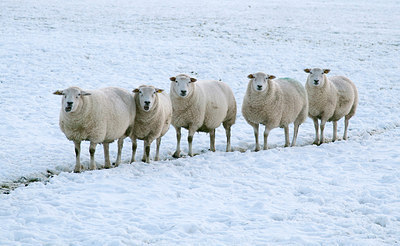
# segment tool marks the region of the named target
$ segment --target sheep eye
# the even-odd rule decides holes
[[[78,94],[78,97],[82,95],[80,94]]]

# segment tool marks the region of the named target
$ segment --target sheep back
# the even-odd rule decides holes
[[[337,91],[337,100],[335,110],[333,116],[327,121],[336,121],[343,117],[346,115],[354,116],[356,110],[358,102],[358,93],[354,83],[349,79],[343,76],[333,76],[328,78],[334,85]]]

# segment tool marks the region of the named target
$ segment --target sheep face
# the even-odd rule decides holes
[[[185,75],[178,75],[178,76],[170,78],[171,82],[172,88],[176,94],[183,98],[185,98],[189,95],[190,95],[193,90],[194,86],[194,82],[198,81],[194,78],[189,77],[191,76]]]
[[[67,113],[71,113],[76,111],[81,103],[82,103],[82,97],[85,96],[91,95],[91,94],[81,90],[80,88],[76,87],[70,87],[70,88],[63,90],[58,90],[52,94],[58,95],[62,95],[63,96],[62,101],[62,109]]]
[[[304,69],[305,73],[309,73],[307,80],[307,83],[312,86],[323,86],[325,82],[325,74],[329,73],[330,70],[328,69],[312,68],[314,69]]]
[[[154,105],[157,95],[157,93],[160,93],[164,90],[156,88],[152,86],[140,86],[140,87],[132,91],[139,97],[139,101],[140,109],[147,112],[151,110]]]
[[[268,80],[276,78],[275,77],[274,75],[270,75],[260,72],[257,73],[248,75],[248,78],[251,79],[252,86],[253,90],[257,92],[261,92],[267,90],[268,88]]]

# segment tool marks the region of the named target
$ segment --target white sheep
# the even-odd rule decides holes
[[[136,139],[144,140],[144,153],[142,159],[142,161],[150,162],[150,146],[154,139],[156,139],[156,152],[155,161],[159,161],[159,150],[162,136],[164,136],[169,129],[172,115],[172,108],[170,99],[167,93],[163,92],[163,90],[150,86],[143,85],[133,90],[136,109],[136,116],[133,130],[131,135],[132,143],[132,157],[131,162],[135,162],[135,155],[137,146]]]
[[[210,150],[215,152],[215,130],[222,123],[225,129],[227,141],[226,151],[229,152],[231,149],[230,136],[231,138],[231,126],[235,123],[237,108],[235,99],[232,91],[228,85],[224,82],[211,80],[197,81],[196,79],[184,74],[181,74],[170,78],[171,82],[170,95],[173,109],[172,124],[175,127],[177,139],[177,146],[173,157],[178,158],[180,154],[181,127],[188,129],[189,156],[193,156],[192,146],[193,136],[196,131],[210,133]]]
[[[347,132],[350,118],[355,114],[358,102],[358,93],[355,84],[347,78],[343,76],[333,76],[328,78],[326,75],[331,70],[327,69],[314,68],[312,69],[304,69],[305,73],[309,73],[305,86],[308,94],[309,102],[309,117],[313,119],[315,128],[315,137],[314,144],[321,144],[325,141],[324,136],[324,130],[326,122],[333,122],[333,141],[337,140],[337,121],[343,117],[345,117],[345,126],[343,138],[345,141],[347,138]],[[318,123],[318,119],[321,119],[320,128],[320,137],[318,133],[319,129]]]
[[[296,80],[288,78],[275,79],[275,76],[266,74],[261,72],[248,75],[249,81],[242,105],[242,113],[247,123],[253,127],[254,131],[256,146],[254,151],[259,151],[260,147],[258,139],[259,124],[265,125],[263,150],[268,149],[267,140],[269,132],[274,128],[280,127],[284,128],[285,136],[285,147],[289,146],[289,124],[294,122],[294,132],[291,146],[295,146],[299,127],[307,118],[308,108],[307,94],[303,86]]]
[[[59,120],[59,125],[62,131],[69,140],[73,141],[75,145],[76,161],[74,172],[81,172],[81,166],[80,162],[81,142],[85,140],[90,141],[90,145],[89,149],[90,155],[90,169],[96,169],[94,157],[96,145],[102,143],[104,148],[105,168],[111,168],[109,156],[109,144],[118,138],[118,153],[115,165],[118,166],[121,161],[121,152],[124,138],[129,136],[134,122],[135,114],[135,110],[132,94],[123,89],[112,87],[105,88],[97,90],[84,91],[78,87],[70,87],[67,89],[55,91],[53,94],[63,96]]]

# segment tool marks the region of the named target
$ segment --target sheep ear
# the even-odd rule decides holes
[[[172,81],[176,81],[176,77],[170,77],[171,82]]]
[[[255,78],[253,74],[250,74],[246,77],[250,79],[251,79]]]
[[[138,93],[139,91],[139,89],[137,88],[132,91],[134,93]]]
[[[322,71],[326,74],[330,72],[330,69],[325,69]]]
[[[196,82],[198,80],[194,78],[190,78],[191,83],[192,82]]]
[[[84,91],[81,91],[81,96],[87,96],[92,94]]]
[[[62,90],[58,90],[52,93],[55,95],[64,95]]]
[[[310,73],[311,71],[311,69],[307,68],[303,70],[305,71],[303,72]]]
[[[156,88],[155,91],[158,93],[160,93],[164,91],[165,90],[161,89]]]
[[[268,79],[275,79],[277,77],[273,75],[270,75],[269,74]]]

